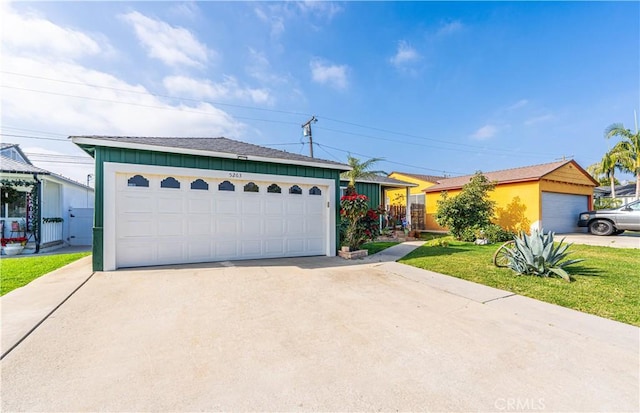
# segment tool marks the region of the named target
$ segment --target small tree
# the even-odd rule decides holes
[[[385,171],[372,171],[371,169],[374,164],[384,159],[381,158],[373,158],[366,161],[362,162],[357,158],[348,155],[347,161],[349,166],[353,169],[343,173],[343,176],[350,180],[349,181],[346,193],[348,195],[356,195],[356,191],[355,187],[357,179],[364,178],[369,178],[378,175],[386,175]]]
[[[479,170],[462,189],[458,195],[453,197],[449,197],[447,192],[443,192],[442,199],[437,201],[437,212],[435,216],[436,222],[441,226],[447,227],[451,233],[456,239],[461,239],[464,229],[473,227],[482,228],[487,227],[491,222],[494,212],[495,202],[489,199],[488,193],[494,189],[495,185],[488,180]]]

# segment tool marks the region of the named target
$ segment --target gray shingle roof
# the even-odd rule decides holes
[[[569,163],[573,163],[579,167],[579,165],[572,160],[564,160],[550,163],[496,171],[482,173],[489,181],[501,183],[514,182],[520,182],[538,180],[544,176]],[[456,189],[461,188],[470,181],[473,175],[464,176],[442,179],[435,185],[426,189],[425,192],[437,192],[445,190]]]
[[[418,185],[407,182],[384,176],[378,175],[373,176],[360,178],[356,180],[356,182],[369,183],[377,183],[383,186],[410,187],[414,187]],[[348,178],[342,174],[340,179],[344,181],[349,179]]]
[[[0,172],[11,173],[24,173],[29,174],[33,173],[44,174],[50,174],[50,172],[32,165],[16,161],[0,154]]]
[[[419,174],[409,173],[397,171],[393,171],[391,174],[395,173],[400,174],[418,179],[424,181],[435,183],[436,183],[441,180],[447,178],[444,176],[439,176],[431,175]]]
[[[350,170],[349,166],[342,163],[301,155],[221,137],[212,138],[206,137],[134,137],[112,136],[71,136],[72,140],[87,139],[99,141],[106,146],[114,146],[111,144],[136,144],[154,147],[154,150],[167,151],[173,148],[178,148],[190,150],[229,154],[241,156],[266,158],[281,161],[277,163],[288,163],[287,161],[321,164],[341,170]]]

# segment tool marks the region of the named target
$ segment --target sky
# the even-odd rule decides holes
[[[318,122],[311,124],[314,157],[346,163],[348,154],[360,159],[383,158],[374,169],[422,174],[454,176],[533,165],[572,158],[585,167],[600,160],[617,139],[606,140],[603,131],[613,122],[635,131],[634,111],[640,110],[640,3],[636,2],[209,2],[162,2],[1,2],[1,142],[17,143],[36,165],[92,186],[93,160],[67,139],[73,135],[223,137],[307,155],[311,152],[302,125],[314,115]]]

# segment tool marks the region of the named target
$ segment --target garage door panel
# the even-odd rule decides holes
[[[145,216],[138,219],[135,217],[124,217],[119,220],[119,232],[118,234],[119,238],[135,237],[151,237],[155,235],[155,226],[149,216]]]
[[[127,242],[119,241],[123,251],[126,251],[126,254],[118,254],[118,267],[126,267],[137,266],[144,262],[146,265],[150,265],[156,261],[156,256],[155,247],[149,247],[148,243],[132,242]]]
[[[274,215],[285,216],[284,204],[284,200],[275,197],[279,197],[279,194],[266,194],[267,196],[265,200],[264,213],[268,215]]]
[[[322,234],[324,229],[321,217],[313,217],[313,218],[306,221],[305,220],[306,226],[306,232],[311,235],[320,234]]]
[[[211,233],[212,220],[211,220],[210,216],[192,216],[192,220],[187,221],[188,231],[188,236],[207,235]]]
[[[261,200],[257,194],[252,194],[255,196],[246,196],[242,198],[241,203],[241,213],[246,216],[255,215],[262,215],[262,204]]]
[[[158,214],[161,223],[157,225],[157,232],[158,236],[163,237],[172,236],[174,237],[183,235],[183,220],[181,215],[176,215]],[[178,242],[180,240],[175,240]]]
[[[302,194],[289,194],[287,190],[295,184],[278,181],[276,176],[268,182],[255,180],[260,192],[243,192],[248,181],[239,180],[228,180],[235,187],[235,191],[221,191],[218,187],[220,180],[202,179],[210,184],[208,189],[200,182],[193,190],[190,184],[202,178],[195,176],[180,176],[179,180],[182,184],[181,189],[161,188],[159,183],[168,176],[144,173],[144,178],[149,181],[149,187],[128,187],[127,180],[135,174],[118,174],[116,189],[116,267],[182,263],[272,257],[315,255],[325,254],[329,234],[327,200],[328,190],[326,186],[314,185],[298,185],[302,190]],[[281,188],[282,193],[268,193],[267,188],[274,183]],[[322,190],[322,195],[310,195],[308,189],[317,186]]]
[[[174,214],[180,214],[180,215],[184,213],[184,208],[182,200],[180,198],[181,194],[177,193],[172,197],[162,196],[157,198],[158,202],[157,210],[159,213]]]
[[[226,240],[224,241],[215,241],[215,254],[222,259],[227,259],[239,256],[238,243],[237,241],[232,241]]]
[[[208,198],[194,199],[188,199],[188,210],[189,214],[204,214],[208,215],[211,214],[212,210],[211,204],[211,200],[207,197]]]
[[[155,203],[153,199],[149,197],[149,193],[141,194],[137,194],[123,193],[119,195],[119,200],[117,205],[121,211],[125,211],[128,213],[152,213],[154,209],[154,205]]]
[[[324,240],[321,236],[317,238],[309,238],[306,240],[307,246],[307,252],[312,253],[316,253],[320,254],[323,250],[324,244]]]
[[[584,232],[585,230],[578,227],[577,222],[579,213],[589,209],[588,198],[586,195],[579,195],[544,192],[542,194],[542,226],[545,232],[552,231],[559,233]]]
[[[184,258],[184,251],[185,247],[184,244],[178,244],[174,241],[167,241],[165,242],[158,242],[157,246],[158,260],[163,263],[168,263],[181,262]]]
[[[203,237],[199,237],[191,240],[187,246],[187,254],[190,261],[203,259],[205,260],[212,256],[212,244],[211,240]]]
[[[249,257],[259,257],[262,252],[262,241],[258,240],[241,240],[240,243],[241,255]]]
[[[215,199],[216,211],[217,214],[235,214],[239,211],[238,201],[235,199]]]
[[[218,217],[216,221],[216,228],[215,235],[229,236],[233,237],[237,234],[239,229],[238,221],[236,217],[227,217],[225,221],[225,219],[219,219],[222,217]]]
[[[286,240],[286,253],[297,254],[303,253],[305,250],[305,240],[302,238],[291,238]]]
[[[285,224],[282,219],[276,219],[268,218],[264,220],[265,224],[265,234],[270,237],[282,237],[285,233]]]
[[[262,235],[262,223],[263,221],[260,216],[243,216],[240,221],[241,233],[243,237],[258,236]]]
[[[295,219],[295,217],[288,216],[286,223],[286,236],[301,236],[304,232],[304,223],[302,219]]]
[[[281,256],[285,253],[284,246],[285,242],[281,239],[268,239],[264,241],[264,247],[265,253],[271,256]]]
[[[286,213],[289,215],[300,215],[304,214],[304,202],[300,199],[295,199],[303,195],[293,195],[289,197],[286,203]]]

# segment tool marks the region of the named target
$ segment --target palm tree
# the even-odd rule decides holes
[[[622,140],[617,143],[609,152],[617,162],[622,170],[632,173],[636,178],[636,189],[635,198],[640,200],[640,133],[636,130],[635,134],[619,123],[614,123],[605,130],[605,137],[608,139],[615,136],[619,136]]]
[[[372,158],[366,161],[362,162],[357,158],[348,155],[348,164],[352,169],[349,171],[343,173],[343,176],[349,179],[349,183],[346,191],[347,195],[352,195],[356,193],[355,188],[356,180],[362,178],[369,178],[380,174],[386,175],[385,171],[370,171],[371,167],[376,163],[383,160],[383,158]]]
[[[587,170],[596,180],[601,181],[602,176],[606,178],[610,181],[611,191],[611,198],[615,198],[615,170],[620,168],[618,164],[615,156],[613,156],[611,152],[606,152],[601,161],[587,167]]]

